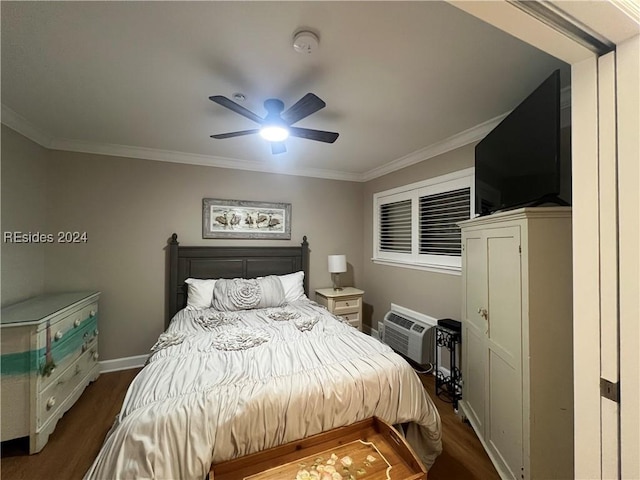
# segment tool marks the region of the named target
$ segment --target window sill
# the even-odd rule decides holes
[[[446,266],[442,265],[421,263],[405,262],[394,260],[381,259],[377,258],[371,258],[372,262],[376,264],[382,265],[426,271],[460,276],[461,274],[461,267],[455,266]]]

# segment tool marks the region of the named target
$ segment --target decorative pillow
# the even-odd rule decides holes
[[[285,304],[285,297],[281,282],[274,276],[269,276],[257,279],[220,279],[216,281],[213,293],[213,307],[219,311],[230,311],[245,310],[257,308],[277,307]]]
[[[305,294],[303,285],[304,273],[302,270],[291,274],[277,276],[281,283],[284,291],[285,301],[289,303],[305,297]]]
[[[214,279],[199,279],[189,278],[184,281],[188,285],[187,298],[187,309],[192,310],[197,310],[206,309],[211,307],[214,287],[216,280]]]

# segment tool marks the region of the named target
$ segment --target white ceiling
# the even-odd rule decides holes
[[[454,137],[466,142],[471,135],[458,135],[510,111],[555,69],[567,65],[444,2],[187,2],[2,2],[1,36],[3,121],[47,147],[173,161],[356,180],[365,180],[423,158],[426,152]],[[268,142],[256,135],[223,140],[210,139],[211,134],[254,128],[256,124],[208,100],[211,95],[231,96],[240,91],[248,97],[243,106],[263,117],[263,101],[270,97],[281,98],[287,108],[309,91],[326,101],[326,107],[296,125],[341,133],[334,145],[293,138],[286,141],[288,153],[272,156]],[[292,35],[303,26],[313,29],[320,35],[320,48],[311,55],[297,54],[292,47]]]

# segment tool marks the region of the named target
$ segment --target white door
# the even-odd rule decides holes
[[[518,226],[510,226],[485,230],[488,293],[486,306],[488,359],[486,370],[488,381],[485,439],[490,448],[504,465],[512,478],[521,478],[523,466],[523,416],[522,379],[522,342],[526,341],[522,331],[522,294],[521,275],[520,230]]]
[[[620,363],[621,404],[620,461],[622,478],[640,478],[640,389],[640,313],[640,255],[638,246],[640,245],[640,143],[637,136],[640,128],[640,35],[617,45],[616,57],[617,142],[618,164],[619,275]]]
[[[464,301],[463,344],[463,407],[471,422],[485,441],[487,450],[501,472],[513,478],[520,478],[523,466],[522,368],[522,317],[520,231],[519,227],[511,226],[478,230],[463,230],[463,295]]]
[[[485,432],[486,365],[488,360],[487,347],[487,324],[482,314],[482,309],[487,309],[487,286],[486,243],[480,231],[464,231],[462,242],[464,251],[463,260],[463,312],[464,316],[462,337],[463,385],[463,403],[470,421],[479,432]]]

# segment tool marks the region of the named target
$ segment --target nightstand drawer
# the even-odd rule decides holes
[[[360,329],[361,321],[359,311],[357,311],[352,313],[342,314],[340,316],[350,323],[350,324],[356,328]]]
[[[335,300],[334,307],[334,313],[339,314],[347,313],[352,312],[356,312],[360,310],[361,302],[361,297],[348,297]]]

